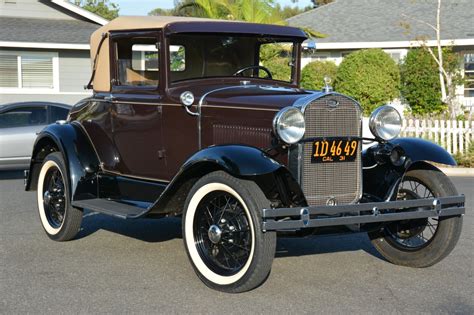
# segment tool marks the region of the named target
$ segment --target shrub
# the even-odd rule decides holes
[[[441,100],[441,94],[439,78],[438,66],[430,54],[425,49],[419,48],[410,50],[400,66],[401,80],[401,92],[402,96],[411,107],[413,114],[417,115],[434,114],[438,114],[443,112],[448,108]],[[454,73],[458,71],[459,65],[459,57],[448,48],[443,49],[443,57],[445,65],[445,69],[450,73]],[[437,54],[436,48],[434,51]]]
[[[260,51],[260,59],[261,65],[267,68],[271,73],[274,80],[280,80],[288,82],[291,78],[291,68],[289,64],[291,61],[291,46],[283,44],[277,43],[267,44],[261,46]],[[259,76],[265,76],[266,74],[263,70],[259,70]]]
[[[474,142],[471,142],[466,153],[464,154],[458,153],[454,155],[454,157],[459,166],[470,167],[474,167]]]
[[[369,114],[377,107],[391,101],[399,96],[400,77],[399,68],[395,61],[387,54],[380,49],[366,49],[352,53],[346,57],[338,67],[335,83],[335,87],[338,92],[349,95],[361,103],[365,114]]]
[[[306,89],[315,90],[321,90],[324,85],[323,80],[325,76],[329,76],[333,81],[336,77],[337,70],[337,66],[334,62],[328,61],[314,61],[309,63],[303,68],[301,76],[301,86]]]

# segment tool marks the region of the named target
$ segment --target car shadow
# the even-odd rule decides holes
[[[163,242],[178,238],[181,238],[181,220],[178,218],[164,218],[159,220],[153,219],[149,219],[125,220],[94,212],[85,211],[80,231],[76,239],[84,238],[93,234],[100,230],[104,230],[147,242]]]
[[[81,230],[77,237],[79,239],[87,237],[101,230],[103,230],[151,243],[168,241],[182,238],[181,227],[181,219],[177,218],[149,219],[125,220],[98,213],[86,211],[82,224]],[[372,245],[366,233],[352,233],[354,234],[308,236],[303,238],[289,237],[279,237],[277,244],[275,258],[293,257],[329,253],[355,251],[363,250],[369,254],[378,258],[384,260]]]
[[[13,171],[0,171],[0,180],[21,179],[25,178],[24,177],[24,171],[22,170],[15,170]]]
[[[380,259],[385,260],[372,245],[366,233],[354,233],[350,234],[310,236],[302,238],[279,238],[278,240],[275,257],[294,257],[327,253],[345,252],[362,250],[371,255]]]

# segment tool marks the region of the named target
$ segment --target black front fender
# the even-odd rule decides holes
[[[423,161],[427,161],[454,166],[456,162],[453,158],[445,149],[438,145],[432,142],[423,139],[415,138],[398,138],[388,142],[394,145],[402,148],[408,158],[410,158],[411,162]]]
[[[444,149],[438,145],[429,141],[417,138],[398,138],[383,144],[374,145],[363,152],[363,163],[364,167],[363,174],[364,181],[363,186],[364,193],[380,200],[390,200],[396,192],[398,185],[408,170],[415,168],[436,168],[429,163],[431,162],[449,165],[457,165],[452,156]],[[390,153],[394,150],[398,150],[403,159],[403,163],[393,163],[390,159]]]
[[[275,171],[281,167],[281,164],[272,159],[258,148],[242,145],[219,145],[206,148],[198,152],[189,158],[184,164],[179,173],[184,173],[189,169],[200,163],[212,163],[234,176],[240,177],[245,176],[256,176],[271,173]]]
[[[213,171],[222,170],[233,176],[243,178],[257,177],[262,175],[271,174],[285,167],[270,157],[258,148],[242,145],[219,145],[206,148],[196,153],[187,160],[161,195],[151,208],[151,213],[175,212],[177,214],[181,213],[188,192],[196,181],[203,176]]]
[[[97,191],[94,176],[99,167],[99,162],[89,138],[85,135],[80,126],[73,124],[56,124],[49,125],[38,134],[33,150],[29,172],[25,185],[25,190],[35,190],[37,177],[42,163],[45,157],[51,152],[58,151],[62,153],[66,164],[67,174],[67,179],[69,182],[70,192],[72,200],[91,198],[90,193]]]

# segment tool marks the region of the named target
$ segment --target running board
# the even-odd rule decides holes
[[[102,213],[113,216],[123,219],[134,219],[139,218],[145,215],[149,210],[148,208],[144,208],[129,204],[112,200],[106,199],[97,198],[95,199],[90,199],[74,201],[72,202],[72,206],[74,207],[87,209],[96,212]]]

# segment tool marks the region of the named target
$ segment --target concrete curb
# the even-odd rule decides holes
[[[446,167],[444,168],[440,168],[446,175],[451,176],[463,176],[474,177],[474,168],[470,168],[454,167]]]

